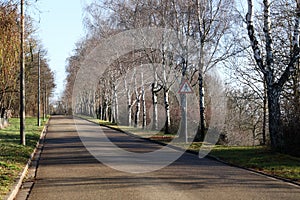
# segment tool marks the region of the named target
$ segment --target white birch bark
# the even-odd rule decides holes
[[[135,90],[136,102],[136,107],[135,118],[134,127],[138,127],[139,126],[140,118],[140,98],[137,82],[136,69],[134,69],[134,86]]]
[[[171,123],[170,116],[170,112],[169,95],[169,86],[167,78],[166,69],[166,64],[165,53],[163,53],[163,61],[162,65],[163,69],[163,88],[164,96],[165,114],[166,119],[165,124],[165,134],[169,134],[169,130]]]
[[[275,150],[280,151],[284,151],[284,139],[282,130],[280,130],[281,115],[280,112],[280,96],[284,85],[288,80],[290,76],[295,70],[295,64],[299,59],[299,28],[300,12],[299,0],[297,0],[296,16],[295,19],[293,43],[293,51],[288,65],[278,80],[278,81],[275,80],[275,76],[273,71],[274,67],[272,41],[272,36],[270,16],[270,4],[269,0],[263,0],[264,12],[264,31],[266,43],[265,49],[266,53],[266,59],[264,63],[258,41],[258,40],[255,34],[255,31],[253,23],[253,4],[252,0],[248,0],[248,12],[246,16],[248,34],[251,44],[254,55],[255,60],[259,68],[262,72],[266,81],[268,103],[269,115],[269,129],[271,141],[271,147]]]
[[[206,0],[200,1],[202,0],[197,0],[197,15],[198,27],[198,31],[200,38],[199,58],[198,67],[198,76],[199,96],[200,122],[199,127],[200,129],[197,134],[196,139],[202,141],[204,140],[206,127],[205,110],[205,106],[204,85],[204,56],[205,34],[203,29],[205,29],[203,25],[203,19],[205,19],[205,16],[204,16],[207,4]]]
[[[142,117],[143,115],[142,122],[142,128],[145,129],[147,125],[147,121],[146,112],[147,112],[146,105],[145,93],[144,78],[144,74],[142,70],[141,73],[141,81],[142,87],[141,85],[142,89],[141,87],[142,91],[141,92],[142,108],[143,106],[142,113]]]
[[[153,68],[153,74],[154,80],[152,86],[152,99],[153,107],[152,126],[152,130],[157,130],[158,128],[158,115],[157,113],[158,109],[157,111],[158,99],[157,95],[158,89],[158,83],[157,70],[155,66]]]

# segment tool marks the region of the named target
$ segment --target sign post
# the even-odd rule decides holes
[[[185,141],[187,143],[188,143],[188,139],[187,122],[187,100],[186,95],[188,94],[192,94],[193,92],[192,88],[188,80],[183,80],[179,90],[178,93],[182,95],[182,113],[183,111],[182,120],[182,130],[184,131]]]

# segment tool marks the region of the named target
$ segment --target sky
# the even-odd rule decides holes
[[[54,92],[54,99],[52,100],[57,100],[62,93],[64,88],[64,81],[66,76],[65,69],[66,64],[66,60],[71,54],[72,56],[72,51],[75,47],[75,43],[81,39],[84,35],[84,30],[82,22],[83,20],[83,8],[87,1],[85,0],[39,0],[36,7],[40,10],[39,14],[35,14],[34,17],[36,19],[38,28],[39,28],[37,33],[39,38],[40,38],[44,47],[48,51],[48,55],[49,63],[50,67],[55,74],[55,82],[57,86],[56,90]]]

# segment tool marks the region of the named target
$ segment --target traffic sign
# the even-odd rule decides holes
[[[188,80],[185,80],[181,85],[178,93],[183,94],[187,94],[194,93],[192,88]]]

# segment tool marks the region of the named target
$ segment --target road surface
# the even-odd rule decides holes
[[[30,200],[56,200],[60,199],[81,200],[87,199],[114,200],[173,200],[228,199],[282,199],[296,200],[300,199],[300,188],[282,181],[274,179],[220,163],[209,159],[200,159],[195,155],[187,153],[183,154],[177,161],[162,169],[153,172],[136,174],[119,171],[111,168],[103,164],[92,156],[86,149],[77,133],[73,118],[62,116],[53,116],[50,123],[39,165],[35,182],[28,198]],[[148,152],[161,148],[161,146],[142,140],[130,137],[125,134],[103,127],[103,131],[119,146],[133,152]],[[96,125],[94,124],[77,118],[77,124],[84,126],[86,133]],[[107,147],[103,144],[103,152]],[[122,161],[117,164],[122,167]]]

